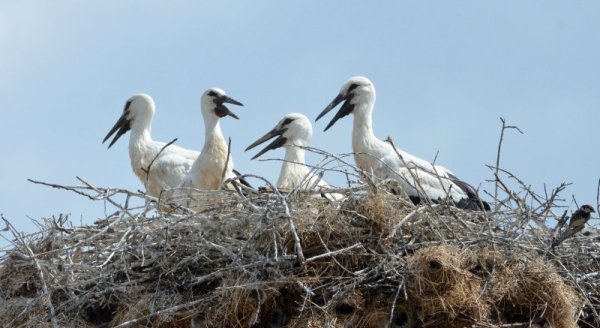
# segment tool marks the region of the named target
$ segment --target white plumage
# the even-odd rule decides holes
[[[317,120],[330,111],[340,103],[345,102],[324,130],[329,129],[337,120],[349,114],[354,114],[352,137],[352,145],[355,161],[358,167],[377,180],[393,179],[398,181],[413,202],[418,203],[422,197],[426,197],[435,202],[450,200],[460,207],[475,209],[485,208],[489,210],[489,205],[480,201],[474,188],[456,178],[450,171],[440,165],[434,165],[397,148],[401,158],[396,153],[392,145],[379,139],[374,135],[372,125],[372,115],[376,98],[375,88],[369,79],[360,76],[351,78],[342,86],[339,94],[323,111],[317,118]]]
[[[281,147],[285,147],[285,154],[277,184],[278,189],[290,191],[294,189],[305,190],[311,189],[318,190],[326,189],[330,187],[325,181],[318,176],[314,174],[305,162],[305,151],[304,147],[308,146],[312,136],[312,125],[305,115],[297,113],[291,113],[284,116],[273,129],[249,146],[246,151],[251,149],[263,143],[272,138],[278,137],[251,159],[254,159],[271,150]],[[325,196],[331,200],[339,200],[343,198],[343,195],[335,193],[327,193]]]
[[[228,149],[228,145],[225,140],[222,133],[219,122],[222,117],[229,116],[239,119],[236,115],[231,112],[223,103],[228,103],[243,106],[241,103],[227,96],[222,89],[213,88],[206,91],[201,98],[201,111],[203,116],[205,128],[205,137],[204,146],[201,153],[194,162],[192,167],[182,181],[179,187],[186,188],[192,188],[202,190],[212,190],[219,189],[223,180],[223,174],[226,163],[227,165],[224,176],[225,180],[236,176],[233,171],[234,163],[231,155],[227,159]]]
[[[178,186],[193,164],[200,152],[186,149],[171,144],[165,148],[166,143],[152,140],[151,135],[151,126],[155,110],[154,100],[148,94],[136,94],[127,100],[122,115],[104,139],[103,143],[115,134],[108,147],[109,148],[124,134],[130,130],[129,151],[132,168],[136,175],[144,185],[148,194],[154,197],[159,197],[162,191]]]

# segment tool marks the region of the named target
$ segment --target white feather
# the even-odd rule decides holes
[[[121,117],[111,132],[106,136],[105,141],[119,128],[128,123],[131,130],[129,142],[129,151],[132,169],[143,184],[148,194],[154,197],[159,197],[162,191],[178,186],[193,164],[200,152],[182,148],[172,144],[165,148],[166,143],[152,140],[151,135],[151,126],[155,110],[154,100],[147,94],[137,94],[128,99],[126,107]],[[111,145],[120,137],[121,133],[116,136]]]
[[[372,125],[372,115],[376,98],[375,89],[371,81],[363,77],[353,77],[342,86],[338,100],[345,99],[353,106],[352,113],[354,117],[352,135],[352,145],[355,161],[358,167],[373,178],[377,182],[388,179],[393,179],[398,181],[408,195],[420,197],[424,195],[433,200],[444,200],[450,198],[455,202],[468,197],[467,193],[460,188],[453,180],[452,172],[441,166],[433,165],[429,162],[399,149],[397,154],[392,145],[379,139],[374,135]],[[319,117],[331,110],[330,105]],[[328,127],[340,117],[336,117]]]

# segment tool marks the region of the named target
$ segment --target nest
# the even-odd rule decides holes
[[[200,212],[177,208],[165,211],[165,204],[141,194],[123,190],[98,188],[86,183],[78,187],[52,186],[76,191],[92,199],[105,201],[117,207],[117,211],[89,226],[75,226],[64,216],[42,219],[40,232],[26,236],[14,232],[12,248],[0,259],[0,326],[13,327],[163,327],[498,327],[596,327],[600,325],[600,275],[598,241],[593,237],[579,237],[568,240],[554,250],[549,247],[554,232],[539,225],[552,219],[553,198],[541,207],[506,206],[489,213],[466,211],[443,205],[425,204],[418,206],[381,188],[336,190],[348,196],[344,201],[334,202],[309,194],[249,193],[226,191],[196,192],[194,200],[210,199]],[[144,203],[138,207],[128,205],[138,198]],[[538,225],[528,224],[531,217]]]

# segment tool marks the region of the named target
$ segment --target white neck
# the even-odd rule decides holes
[[[150,121],[148,125],[144,125],[140,124],[136,125],[134,124],[131,128],[130,132],[131,134],[129,140],[129,146],[130,152],[134,150],[143,148],[146,145],[150,144],[152,141],[151,134],[151,130],[150,126],[151,122]]]
[[[295,145],[289,145],[285,147],[286,150],[284,159],[277,184],[278,188],[287,189],[291,189],[297,186],[306,176],[310,170],[305,164],[305,150]]]
[[[377,140],[373,132],[372,123],[372,119],[373,103],[369,102],[360,102],[355,105],[356,107],[353,112],[354,117],[353,120],[352,142],[353,152],[366,152],[368,146]]]
[[[129,143],[129,152],[132,169],[142,182],[148,191],[151,187],[147,185],[148,177],[148,173],[143,170],[147,169],[151,162],[159,151],[153,147],[153,141],[151,137],[150,129],[150,125],[140,126],[141,124],[136,125],[133,125],[130,132]]]
[[[218,119],[205,119],[205,143],[204,148],[209,147],[209,143],[216,142],[221,142],[225,143],[225,142],[220,126]]]
[[[374,105],[374,99],[357,103],[354,112],[354,123],[352,135],[352,143],[355,161],[358,168],[362,169],[368,174],[373,174],[373,170],[379,165],[379,161],[387,155],[389,150],[389,145],[375,136],[373,132],[372,121],[372,113]]]
[[[200,154],[194,163],[188,174],[191,178],[189,186],[203,190],[213,190],[220,187],[222,180],[222,176],[226,161],[227,161],[227,166],[225,178],[229,178],[233,167],[233,162],[231,157],[227,160],[227,146],[220,128],[219,119],[205,118],[205,139],[203,148]]]

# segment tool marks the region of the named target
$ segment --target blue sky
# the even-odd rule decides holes
[[[438,161],[464,180],[491,192],[491,173],[485,164],[494,164],[501,117],[521,128],[525,134],[507,133],[500,166],[514,173],[540,193],[564,181],[572,183],[562,197],[596,205],[596,187],[600,176],[600,140],[597,129],[600,119],[600,1],[524,1],[170,1],[119,1],[0,1],[0,137],[3,154],[0,164],[0,211],[20,230],[29,232],[37,230],[27,217],[38,218],[67,213],[77,222],[90,223],[114,209],[70,193],[30,184],[27,178],[62,184],[77,184],[76,175],[100,187],[143,188],[130,169],[126,137],[109,150],[100,142],[121,113],[126,98],[141,91],[152,95],[158,107],[152,129],[154,140],[170,141],[177,136],[179,146],[201,150],[204,134],[199,105],[200,94],[209,87],[220,87],[246,107],[233,109],[242,120],[224,119],[221,125],[225,135],[231,137],[236,168],[244,173],[255,173],[276,181],[280,163],[249,161],[255,152],[243,153],[243,149],[271,128],[287,112],[302,112],[313,120],[352,75],[367,75],[378,89],[373,129],[380,138],[391,135],[398,147],[431,161],[439,150]],[[322,132],[327,120],[314,124],[313,146],[335,153],[350,152],[351,119],[342,120],[326,133]],[[282,157],[282,150],[265,157]],[[339,177],[326,177],[331,182],[341,181]],[[320,158],[309,156],[309,162]]]

